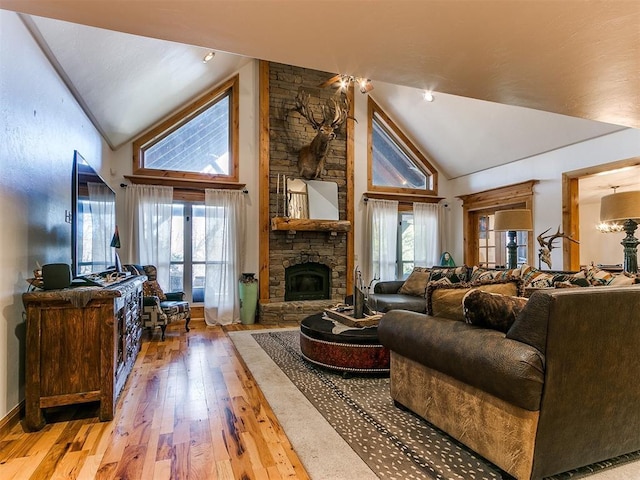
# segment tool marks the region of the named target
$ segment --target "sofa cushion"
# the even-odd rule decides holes
[[[471,289],[476,288],[485,291],[515,296],[523,296],[522,283],[519,279],[512,279],[510,280],[497,280],[469,283],[459,283],[448,285],[434,282],[430,282],[427,288],[426,310],[427,314],[435,316],[441,316],[446,318],[460,321],[464,321],[463,305],[462,301],[464,297]]]
[[[431,269],[424,267],[414,267],[414,269],[398,291],[399,294],[410,295],[424,297],[426,293],[427,283],[429,282]]]
[[[505,295],[497,293],[487,292],[477,289],[472,289],[463,297],[463,306],[464,318],[467,323],[480,327],[489,328],[506,333],[514,322],[518,314],[526,304],[527,298]]]
[[[375,310],[382,313],[389,312],[387,311],[401,309],[423,313],[426,311],[426,302],[425,298],[411,295],[395,294],[376,293],[369,296],[369,305]]]
[[[544,376],[543,359],[542,355],[538,350],[527,344],[505,338],[505,334],[495,330],[479,328],[462,322],[405,311],[395,310],[383,316],[378,327],[378,335],[382,344],[389,349],[403,356],[448,375],[522,408],[533,411],[539,410]]]

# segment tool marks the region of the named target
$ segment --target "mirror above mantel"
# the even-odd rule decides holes
[[[328,231],[334,234],[338,232],[348,232],[351,228],[351,222],[339,220],[338,195],[338,187],[336,182],[309,180],[282,177],[282,181],[278,178],[277,201],[277,216],[271,220],[272,230],[285,230],[291,232],[298,231]]]

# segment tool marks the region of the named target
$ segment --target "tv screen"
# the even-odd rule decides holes
[[[111,240],[115,230],[115,193],[82,156],[79,152],[75,150],[74,157],[72,179],[72,206],[73,210],[72,233],[72,272],[75,277],[92,273],[102,272],[113,266],[115,254],[114,248],[110,246]]]

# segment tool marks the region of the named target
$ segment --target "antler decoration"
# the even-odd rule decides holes
[[[546,230],[537,236],[537,240],[541,247],[539,250],[539,266],[541,269],[541,261],[547,264],[550,269],[552,267],[551,256],[551,251],[554,247],[553,243],[556,239],[561,238],[565,238],[577,244],[581,243],[580,242],[563,233],[560,232],[560,228],[559,226],[555,234],[544,236],[548,231],[549,233],[550,228]]]
[[[336,132],[349,116],[349,103],[347,99],[342,103],[332,98],[332,106],[321,105],[322,121],[318,120],[309,106],[310,95],[300,90],[296,97],[294,110],[307,120],[317,133],[309,145],[304,146],[299,152],[298,167],[300,176],[307,179],[314,179],[319,177],[323,169],[331,141],[336,137]]]

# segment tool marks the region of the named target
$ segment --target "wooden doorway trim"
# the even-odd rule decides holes
[[[579,195],[579,180],[585,177],[611,170],[640,165],[640,157],[632,157],[632,158],[562,173],[562,231],[570,235],[575,239],[579,241],[580,222]],[[574,271],[580,269],[580,246],[563,238],[563,269]]]
[[[488,210],[498,210],[512,208],[523,208],[530,209],[534,219],[533,204],[533,187],[539,180],[531,180],[520,183],[506,186],[471,194],[457,196],[463,201],[463,225],[464,259],[466,265],[476,265],[478,260],[476,234],[476,228],[473,223],[474,217],[473,212]],[[528,258],[533,259],[533,232],[528,233]]]

